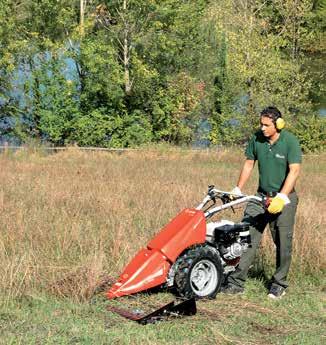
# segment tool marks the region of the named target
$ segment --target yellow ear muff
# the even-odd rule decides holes
[[[276,121],[276,127],[278,130],[282,130],[285,126],[285,122],[283,118],[278,118]]]

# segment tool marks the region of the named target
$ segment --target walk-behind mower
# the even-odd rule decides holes
[[[213,186],[209,186],[207,195],[197,207],[184,209],[169,223],[148,243],[146,248],[141,249],[126,267],[115,284],[106,292],[109,299],[132,294],[158,287],[172,288],[178,295],[186,299],[197,298],[214,298],[221,288],[224,277],[236,268],[240,260],[242,253],[246,251],[251,242],[248,223],[237,223],[227,220],[221,220],[214,222],[208,222],[211,217],[221,211],[252,200],[259,203],[264,202],[259,196],[233,195],[228,192],[218,190]],[[221,201],[217,206],[217,200]]]
[[[222,220],[215,222],[207,222],[211,217],[221,211],[252,200],[262,203],[262,198],[256,196],[236,195],[215,189],[214,186],[209,186],[207,195],[197,207],[184,209],[148,243],[146,248],[140,250],[132,260],[125,268],[118,280],[107,293],[109,299],[132,294],[160,286],[174,288],[178,295],[185,297],[208,298],[214,298],[220,289],[224,276],[235,269],[242,254],[250,245],[249,225],[245,223],[237,223],[227,220]],[[222,201],[221,205],[212,208],[218,199]],[[203,210],[209,202],[210,206]]]

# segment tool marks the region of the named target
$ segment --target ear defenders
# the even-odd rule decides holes
[[[285,122],[283,118],[280,117],[276,120],[275,125],[276,129],[278,130],[282,130],[285,126]]]

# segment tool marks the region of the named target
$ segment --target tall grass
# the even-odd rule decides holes
[[[89,298],[98,285],[105,283],[108,276],[117,276],[128,261],[164,225],[183,208],[196,206],[204,195],[209,184],[214,184],[221,189],[230,190],[236,182],[242,162],[241,151],[197,152],[177,150],[158,150],[118,154],[105,152],[95,153],[73,149],[48,156],[41,152],[27,152],[5,153],[0,156],[1,171],[0,204],[1,215],[0,220],[0,295],[5,296],[7,301],[17,296],[46,292],[83,299]],[[292,272],[300,272],[318,275],[326,267],[325,239],[326,232],[325,221],[326,196],[324,181],[326,169],[326,155],[305,157],[301,176],[297,188],[300,198],[297,216],[293,254]],[[262,242],[262,257],[267,266],[272,265],[274,252],[270,237],[267,231]],[[251,193],[255,192],[257,175],[250,180],[245,192]],[[242,210],[238,209],[234,215],[229,212],[221,216],[241,220]]]

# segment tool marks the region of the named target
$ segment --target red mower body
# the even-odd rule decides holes
[[[126,267],[116,283],[111,288],[107,293],[107,297],[110,299],[143,291],[161,285],[165,283],[171,266],[183,251],[192,245],[205,243],[206,237],[206,220],[203,212],[195,209],[185,209],[180,213],[157,234],[148,244],[146,249],[141,249]]]

